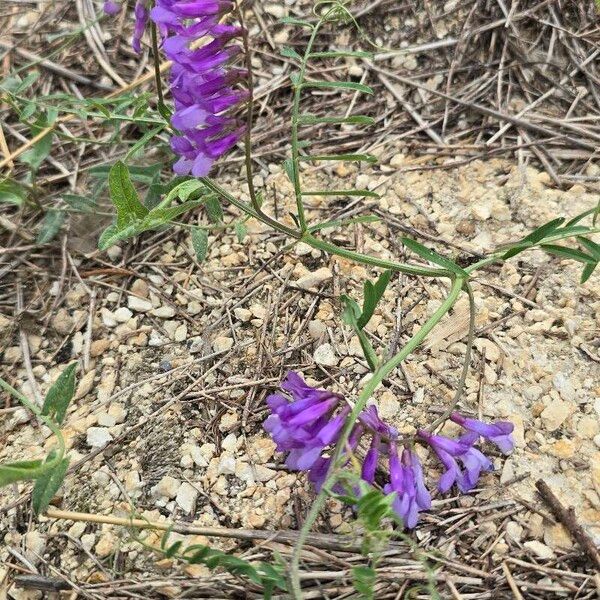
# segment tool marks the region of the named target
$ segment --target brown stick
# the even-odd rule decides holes
[[[542,498],[547,504],[558,520],[565,526],[572,536],[578,543],[584,552],[590,559],[596,568],[600,569],[600,553],[592,540],[577,521],[573,508],[566,509],[561,503],[544,481],[540,479],[536,483],[536,487]]]

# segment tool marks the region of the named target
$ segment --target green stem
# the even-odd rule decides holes
[[[297,80],[294,85],[294,93],[291,122],[291,146],[293,170],[293,180],[298,219],[301,231],[304,235],[308,228],[304,208],[300,181],[299,166],[299,138],[298,134],[299,120],[299,111],[302,88],[306,72],[307,63],[318,32],[324,21],[322,17],[313,29],[311,36],[305,50]]]
[[[378,368],[373,374],[362,390],[353,409],[346,422],[335,448],[327,478],[321,490],[314,501],[303,525],[292,555],[289,578],[292,597],[298,600],[302,598],[302,593],[299,576],[300,557],[302,549],[310,533],[312,527],[316,521],[337,478],[337,472],[343,459],[342,454],[352,430],[360,413],[364,410],[367,402],[381,382],[391,374],[397,366],[409,356],[414,351],[457,301],[465,282],[463,278],[458,278],[453,281],[448,297],[442,304],[407,343],[401,351]]]

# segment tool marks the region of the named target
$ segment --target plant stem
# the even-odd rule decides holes
[[[367,402],[381,382],[392,373],[394,369],[414,351],[457,301],[465,282],[464,278],[458,278],[453,281],[448,297],[427,321],[423,325],[416,334],[412,336],[402,350],[378,368],[363,388],[351,413],[347,419],[333,454],[329,471],[327,478],[321,490],[314,501],[301,529],[298,540],[291,558],[289,579],[292,597],[298,600],[302,598],[302,593],[299,575],[300,558],[302,549],[317,518],[325,503],[331,489],[335,483],[343,451],[360,412],[364,409]]]
[[[151,26],[151,34],[153,54],[153,59],[157,91],[158,109],[160,114],[169,122],[171,116],[167,107],[164,101],[161,73],[161,67],[159,54],[157,30],[156,26],[152,21]]]
[[[318,32],[323,22],[322,17],[314,27],[310,38],[305,50],[297,80],[294,82],[294,94],[291,121],[291,145],[293,172],[293,181],[298,219],[301,231],[304,234],[308,229],[305,215],[300,181],[299,166],[299,140],[298,133],[300,100],[302,91],[302,87],[306,72],[307,63]]]

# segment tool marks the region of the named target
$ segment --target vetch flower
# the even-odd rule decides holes
[[[468,434],[456,440],[421,430],[417,435],[430,445],[446,469],[442,475],[438,484],[439,491],[443,493],[447,491],[456,483],[462,492],[467,492],[475,487],[482,471],[493,471],[493,465],[489,459],[472,445],[475,441],[472,435]],[[457,461],[462,462],[462,469]]]
[[[406,447],[403,451],[401,460],[398,454],[396,444],[392,441],[390,448],[389,468],[390,472],[390,483],[384,486],[384,493],[396,495],[392,506],[407,528],[414,528],[418,521],[420,511],[431,509],[431,497],[424,483],[422,467],[416,454]]]
[[[198,177],[207,176],[213,163],[232,148],[244,134],[245,129],[238,120],[228,115],[228,111],[248,98],[249,93],[236,87],[248,76],[246,70],[229,68],[229,63],[241,50],[240,46],[229,43],[243,33],[239,27],[220,22],[223,16],[235,7],[230,0],[158,0],[149,15],[160,31],[163,38],[163,49],[166,55],[173,63],[170,75],[170,88],[176,108],[170,123],[180,132],[171,138],[171,148],[180,159],[172,166],[176,173],[182,175],[191,174]],[[138,2],[140,9],[139,24],[142,32],[145,6],[143,2]],[[205,36],[208,41],[202,46],[197,48],[197,42]]]
[[[105,14],[113,16],[119,13],[121,9],[121,5],[118,3],[111,0],[106,0],[103,5],[103,10]]]
[[[148,24],[150,15],[147,5],[147,0],[138,0],[135,5],[134,10],[135,21],[134,26],[134,30],[132,42],[132,46],[135,52],[140,53],[141,51],[141,40]]]
[[[504,454],[510,454],[514,448],[514,441],[512,435],[514,428],[513,423],[509,422],[501,421],[489,424],[483,422],[479,420],[465,417],[457,412],[453,412],[450,419],[461,426],[468,431],[476,434],[495,444]]]

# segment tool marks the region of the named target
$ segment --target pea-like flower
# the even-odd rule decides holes
[[[108,15],[113,16],[119,13],[121,9],[121,5],[117,2],[110,0],[106,0],[103,5],[103,9],[104,13]]]
[[[482,453],[472,446],[474,439],[468,434],[457,440],[438,435],[434,435],[422,430],[417,433],[419,437],[430,445],[446,469],[438,483],[438,488],[441,493],[447,492],[456,482],[461,492],[466,492],[474,488],[478,481],[482,471],[489,471],[494,469],[490,460]],[[463,468],[459,466],[458,460],[462,463]]]
[[[287,453],[286,463],[289,468],[308,472],[308,478],[319,492],[330,472],[334,451],[351,411],[343,397],[327,390],[314,388],[306,384],[300,375],[291,371],[280,386],[289,395],[273,394],[266,399],[271,413],[263,425],[277,444],[277,450]],[[384,494],[393,495],[392,507],[408,529],[416,526],[421,512],[431,509],[431,496],[426,484],[422,465],[415,451],[405,446],[399,454],[399,432],[384,422],[379,416],[376,406],[372,405],[361,411],[340,454],[340,467],[360,461],[364,453],[360,467],[360,478],[372,487],[382,482]],[[451,419],[467,430],[460,438],[453,439],[423,430],[418,432],[415,440],[431,447],[445,468],[437,486],[442,494],[456,484],[461,492],[467,492],[476,486],[482,472],[493,470],[492,462],[474,446],[481,436],[494,443],[506,453],[513,449],[511,433],[514,425],[505,421],[489,424],[454,413]],[[377,469],[388,459],[388,482],[385,482],[385,471],[381,468],[381,478],[377,477]],[[344,492],[339,485],[332,490]],[[354,491],[359,495],[361,486],[357,486]]]
[[[415,453],[406,447],[403,451],[401,460],[396,446],[393,442],[390,446],[389,468],[390,472],[390,483],[384,486],[384,493],[389,494],[396,494],[393,504],[393,508],[407,528],[414,528],[418,521],[420,511],[431,509],[431,497],[425,485],[421,463]]]
[[[503,421],[488,424],[479,420],[465,417],[457,412],[453,412],[450,419],[461,426],[468,431],[475,434],[475,440],[480,436],[493,443],[505,454],[510,454],[514,448],[514,441],[512,435],[514,428],[514,423]]]

